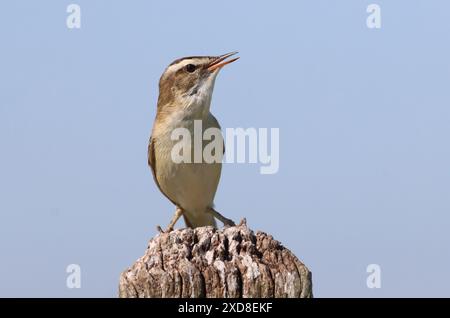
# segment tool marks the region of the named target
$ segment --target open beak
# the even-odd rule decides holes
[[[209,64],[207,69],[212,72],[223,67],[224,66],[233,62],[239,59],[239,57],[234,58],[229,60],[225,60],[228,58],[238,53],[239,52],[232,52],[220,56],[215,59]]]

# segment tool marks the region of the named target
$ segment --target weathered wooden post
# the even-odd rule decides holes
[[[204,227],[193,229],[185,229],[159,234],[151,240],[145,254],[120,275],[119,297],[159,297],[186,298],[218,297],[231,298],[244,297],[248,298],[257,297],[280,297],[301,298],[312,297],[312,286],[311,273],[302,262],[286,248],[268,234],[261,232],[254,232],[248,228],[245,220],[239,225],[218,230],[211,227]]]

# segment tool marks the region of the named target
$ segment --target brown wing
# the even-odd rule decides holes
[[[165,194],[161,188],[157,179],[156,166],[156,160],[154,146],[154,140],[151,135],[150,138],[148,148],[148,164],[151,168],[154,180],[158,188],[164,196],[171,201],[174,205],[179,206],[178,204],[171,199]]]
[[[155,169],[156,167],[155,162],[154,145],[154,141],[151,135],[150,137],[148,147],[148,164],[150,167],[152,171],[153,176],[155,179],[156,182],[156,174]]]

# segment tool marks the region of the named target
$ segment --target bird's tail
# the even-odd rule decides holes
[[[192,228],[194,228],[206,226],[210,226],[217,227],[215,219],[213,215],[209,213],[204,212],[202,213],[190,213],[186,211],[183,213],[183,217],[187,227]]]

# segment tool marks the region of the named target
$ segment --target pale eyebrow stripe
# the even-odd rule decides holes
[[[214,58],[211,56],[188,56],[190,57],[186,57],[178,59],[171,63],[166,69],[164,74],[169,75],[177,71],[187,65],[190,64],[198,65],[208,60]]]
[[[169,65],[165,72],[166,74],[170,74],[175,72],[187,65],[190,64],[195,64],[193,59],[191,59],[187,58],[182,60],[177,63]]]

